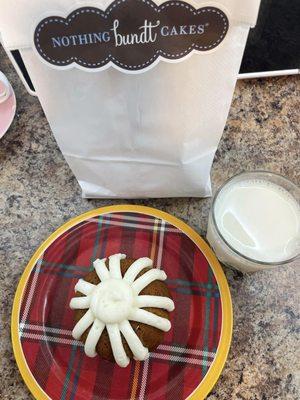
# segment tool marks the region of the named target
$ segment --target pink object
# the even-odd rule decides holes
[[[16,108],[16,100],[14,92],[9,82],[5,76],[1,71],[0,73],[0,139],[4,135],[10,126],[13,120],[15,114]]]
[[[8,91],[8,89],[4,82],[0,81],[0,100],[2,103],[2,98],[5,97]]]

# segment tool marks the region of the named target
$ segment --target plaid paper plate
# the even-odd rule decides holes
[[[211,250],[198,234],[184,223],[166,213],[146,207],[126,205],[107,207],[91,211],[72,220],[61,227],[44,242],[31,259],[22,276],[16,292],[12,317],[12,337],[13,347],[18,366],[25,382],[36,399],[71,400],[135,400],[163,400],[204,399],[219,377],[229,350],[232,328],[232,311],[230,294],[226,279],[218,262]],[[90,358],[85,356],[82,344],[72,338],[71,333],[74,326],[73,312],[68,306],[74,291],[75,282],[92,269],[92,261],[121,251],[132,258],[148,256],[154,260],[154,265],[165,270],[168,277],[167,283],[172,294],[176,308],[171,314],[172,329],[165,334],[163,342],[146,362],[132,361],[128,367],[123,369],[98,357]]]

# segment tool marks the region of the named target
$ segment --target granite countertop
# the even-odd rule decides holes
[[[82,200],[80,189],[71,171],[61,155],[37,98],[28,95],[1,48],[0,50],[0,68],[8,77],[14,86],[18,102],[16,118],[0,144],[0,207],[1,211],[0,268],[1,335],[0,342],[0,399],[31,399],[30,395],[20,376],[13,356],[10,338],[10,316],[15,289],[25,266],[35,250],[45,238],[66,220],[90,209],[113,203],[108,200]],[[296,400],[300,398],[300,301],[299,297],[300,287],[299,269],[293,266],[246,275],[225,268],[232,294],[234,313],[234,327],[232,345],[226,365],[220,379],[209,396],[209,400],[223,399],[236,400],[240,399],[255,400]],[[283,174],[300,185],[300,77],[293,76],[271,79],[242,81],[238,82],[226,128],[215,158],[212,171],[213,187],[217,188],[229,177],[243,170],[264,169]],[[187,222],[202,235],[205,234],[211,199],[187,199],[134,200],[129,203],[149,205],[168,212]],[[115,205],[130,201],[114,201]]]

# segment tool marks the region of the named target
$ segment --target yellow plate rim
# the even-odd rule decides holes
[[[12,344],[15,357],[19,370],[25,383],[32,394],[38,400],[51,400],[48,396],[37,383],[28,367],[25,357],[23,353],[19,336],[19,316],[21,303],[24,290],[31,272],[41,254],[60,236],[72,227],[85,220],[101,215],[120,212],[132,212],[149,215],[164,220],[180,229],[201,249],[214,273],[219,287],[222,307],[222,323],[221,334],[219,343],[215,358],[206,375],[194,392],[189,395],[188,400],[197,400],[204,399],[210,392],[217,381],[222,371],[227,358],[230,347],[232,335],[233,319],[232,305],[230,292],[227,280],[221,266],[213,252],[208,245],[195,230],[179,219],[165,212],[150,207],[134,205],[116,205],[98,208],[82,214],[70,220],[61,226],[44,241],[36,251],[27,265],[20,279],[14,299],[11,320],[11,330]]]

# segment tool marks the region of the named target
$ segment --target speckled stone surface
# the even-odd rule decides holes
[[[16,117],[11,127],[0,143],[0,199],[1,221],[0,250],[0,312],[1,316],[0,341],[0,400],[31,399],[30,395],[21,378],[14,360],[10,339],[10,320],[13,298],[18,281],[24,268],[34,251],[49,234],[68,219],[90,209],[113,203],[108,200],[82,200],[79,186],[59,150],[37,99],[28,95],[5,55],[0,48],[0,69],[6,74],[14,86],[18,102]],[[300,400],[300,287],[299,266],[294,266],[244,276],[237,272],[225,268],[231,290],[234,310],[234,328],[232,345],[226,365],[220,379],[209,396],[209,400],[236,400],[240,399],[255,400]],[[229,177],[243,170],[265,169],[286,175],[296,183],[300,184],[300,77],[279,78],[238,82],[227,125],[216,155],[212,171],[213,187],[217,188]],[[186,221],[201,234],[205,234],[211,199],[165,199],[157,200],[130,201],[130,203],[149,205],[166,211]],[[115,204],[129,202],[114,200]]]

